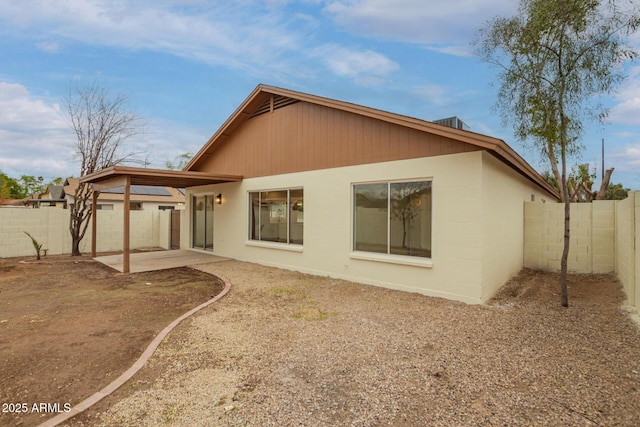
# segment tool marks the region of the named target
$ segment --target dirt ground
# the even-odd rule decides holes
[[[77,426],[287,426],[563,426],[596,425],[637,426],[640,418],[640,330],[621,306],[625,298],[619,282],[613,275],[571,275],[569,283],[569,308],[560,307],[558,275],[526,270],[516,277],[488,304],[471,306],[458,302],[234,261],[226,261],[197,267],[230,280],[231,290],[224,298],[185,321],[172,332],[141,371],[118,391],[64,425]]]
[[[0,402],[3,406],[0,415],[0,425],[36,425],[53,416],[55,411],[64,410],[65,405],[74,405],[107,385],[132,365],[155,336],[176,318],[220,292],[224,284],[210,275],[187,267],[161,271],[123,275],[86,257],[50,256],[40,261],[30,258],[0,259]],[[41,403],[50,404],[44,408]]]
[[[640,415],[640,329],[621,306],[625,298],[619,281],[612,275],[571,275],[569,282],[569,308],[560,307],[558,275],[523,269],[488,304],[472,306],[463,303],[230,260],[196,267],[202,271],[229,279],[232,290],[222,299],[181,323],[166,339],[143,368],[129,382],[95,406],[64,423],[73,426],[249,426],[350,425],[354,426],[547,425],[607,425],[636,426]],[[74,404],[103,387],[131,365],[155,333],[180,314],[214,294],[212,276],[185,269],[123,276],[95,263],[61,259],[49,264],[20,264],[12,260],[0,260],[0,402]],[[36,425],[54,414],[0,414],[0,425]],[[162,319],[155,327],[149,318]]]

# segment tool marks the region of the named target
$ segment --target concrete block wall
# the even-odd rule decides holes
[[[628,198],[618,203],[616,215],[617,228],[616,233],[616,272],[624,287],[629,301],[635,304],[638,297],[638,287],[636,269],[637,254],[634,250],[636,247],[637,231],[640,231],[636,226],[638,218],[636,212],[637,192],[631,194]]]
[[[599,201],[593,203],[571,204],[570,223],[571,230],[568,263],[569,271],[583,273],[606,273],[615,271],[615,201]],[[524,267],[553,271],[559,271],[564,244],[564,205],[556,203],[525,202],[525,230]]]
[[[43,244],[43,249],[47,249],[49,254],[64,253],[64,232],[68,234],[68,211],[54,208],[32,209],[21,209],[5,208],[0,210],[0,257],[9,257],[36,254],[30,239],[25,235],[25,231],[31,234],[38,242]],[[53,223],[53,227],[48,226]]]
[[[544,243],[542,238],[543,234],[542,230],[543,226],[542,215],[543,217],[543,207],[547,204],[526,202],[524,204],[524,240],[523,265],[528,268],[537,269],[548,269],[542,257],[543,245]]]
[[[155,236],[157,236],[157,242],[155,246],[164,248],[165,249],[169,249],[171,245],[171,211],[168,210],[164,211],[159,211],[157,227],[157,231],[155,232]]]
[[[616,273],[625,288],[629,304],[640,308],[640,251],[636,250],[640,247],[640,192],[630,192],[627,199],[620,201],[596,201],[592,203],[571,204],[571,235],[568,268],[570,272],[585,273]],[[563,246],[564,204],[525,202],[524,263],[525,267],[550,271],[559,271]]]
[[[635,228],[633,232],[635,236],[635,274],[630,284],[625,286],[634,287],[634,292],[635,296],[634,300],[630,301],[635,308],[640,308],[640,237],[640,192],[634,192],[633,195],[635,207],[634,211],[635,215]]]
[[[611,272],[611,265],[615,266],[616,255],[615,244],[616,240],[615,236],[616,224],[615,219],[616,203],[611,201],[594,201],[592,204],[593,208],[592,219],[592,271],[595,273],[604,273]]]
[[[24,209],[2,208],[0,212],[0,258],[24,256],[33,256],[35,252],[31,241],[23,232],[28,231],[46,249],[48,254],[67,254],[71,252],[71,237],[68,229],[69,223],[69,211],[65,209],[54,208]],[[132,249],[147,247],[161,247],[168,250],[170,211],[131,211],[131,228],[130,245]],[[123,216],[121,211],[97,211],[97,228],[98,232],[97,247],[98,252],[117,251],[122,250],[123,236]],[[90,252],[91,242],[91,225],[80,245],[81,252]]]

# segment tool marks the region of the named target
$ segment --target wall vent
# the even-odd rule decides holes
[[[274,110],[299,102],[298,100],[278,95],[273,95],[266,99],[261,105],[256,108],[249,118],[253,118],[271,111],[271,98],[273,98],[273,108]]]
[[[470,129],[471,128],[460,119],[456,116],[453,117],[446,118],[444,119],[434,120],[433,123],[439,124],[458,129],[463,130],[469,131]]]

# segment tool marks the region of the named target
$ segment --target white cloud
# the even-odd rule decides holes
[[[70,172],[66,161],[71,157],[70,137],[73,136],[62,115],[58,104],[33,97],[24,86],[12,83],[0,82],[0,170],[9,175],[17,177],[23,174],[50,177],[64,176]]]
[[[61,46],[57,43],[53,42],[40,42],[42,43],[37,43],[36,45],[40,50],[51,53],[55,53],[59,51]]]
[[[209,132],[191,128],[182,124],[166,120],[162,121],[157,120],[152,123],[150,127],[153,131],[143,135],[134,142],[135,147],[146,151],[146,157],[149,162],[149,167],[164,169],[167,161],[173,162],[177,156],[187,153],[196,154],[202,147],[202,145],[212,136]]]
[[[629,144],[621,148],[617,149],[611,154],[609,162],[615,166],[617,172],[639,173],[640,169],[640,142]]]
[[[58,104],[37,98],[29,92],[27,88],[19,84],[0,82],[0,170],[15,179],[21,175],[43,176],[47,179],[79,175],[79,167],[73,158],[75,135],[67,124]],[[211,135],[178,123],[163,121],[155,121],[148,126],[150,130],[126,142],[126,150],[141,153],[137,158],[148,160],[148,167],[164,168],[166,162],[185,152],[196,153]]]
[[[192,1],[170,2],[119,0],[71,0],[63,2],[47,2],[35,0],[27,0],[0,7],[0,32],[32,39],[38,48],[50,52],[57,52],[62,44],[68,51],[76,44],[161,52],[216,66],[222,66],[276,81],[296,77],[308,80],[319,75],[317,61],[339,76],[349,78],[361,85],[382,84],[385,76],[398,68],[398,64],[381,54],[372,50],[348,47],[344,41],[330,42],[323,38],[322,21],[314,14],[322,5],[322,0],[306,0],[301,4],[287,0],[220,2]],[[334,55],[330,55],[327,49],[335,49]]]
[[[336,23],[351,33],[360,36],[421,44],[438,51],[453,54],[468,54],[468,45],[475,35],[475,33],[485,21],[494,16],[509,16],[516,12],[516,2],[508,0],[464,0],[444,3],[436,0],[399,0],[395,1],[381,0],[335,0],[328,3],[325,10]]]
[[[609,120],[613,123],[633,125],[640,125],[640,66],[636,66],[631,68],[625,81],[621,86],[614,98],[619,103],[610,110]]]
[[[398,69],[399,65],[394,61],[379,53],[369,50],[356,50],[333,44],[327,44],[315,50],[312,56],[318,57],[329,69],[339,76],[347,77],[354,80],[359,84],[365,86],[370,86],[380,84],[384,82],[386,77]]]
[[[42,49],[58,49],[58,44],[50,40],[70,40],[77,43],[134,49],[142,49],[162,52],[215,65],[223,64],[230,67],[248,69],[254,68],[279,70],[287,67],[286,61],[280,56],[284,52],[294,52],[304,47],[305,38],[318,24],[303,15],[288,15],[280,13],[276,5],[260,5],[250,1],[213,3],[209,2],[183,2],[179,4],[166,2],[104,1],[98,0],[86,1],[46,2],[28,1],[13,2],[0,8],[0,21],[5,27],[4,32],[16,27],[22,34],[38,38],[36,44]],[[37,32],[28,31],[37,28]]]
[[[435,105],[441,105],[446,103],[450,101],[451,96],[448,91],[446,87],[438,85],[424,85],[414,90],[413,93],[417,95],[427,103]]]

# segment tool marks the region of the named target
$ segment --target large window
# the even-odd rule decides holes
[[[429,258],[431,257],[431,214],[432,208],[431,181],[424,180],[420,181],[368,183],[364,184],[354,184],[353,189],[354,211],[353,209],[353,250],[358,251]]]
[[[303,189],[287,189],[283,190],[262,191],[249,193],[250,204],[249,227],[249,239],[254,240],[303,245],[304,210],[303,199]]]

